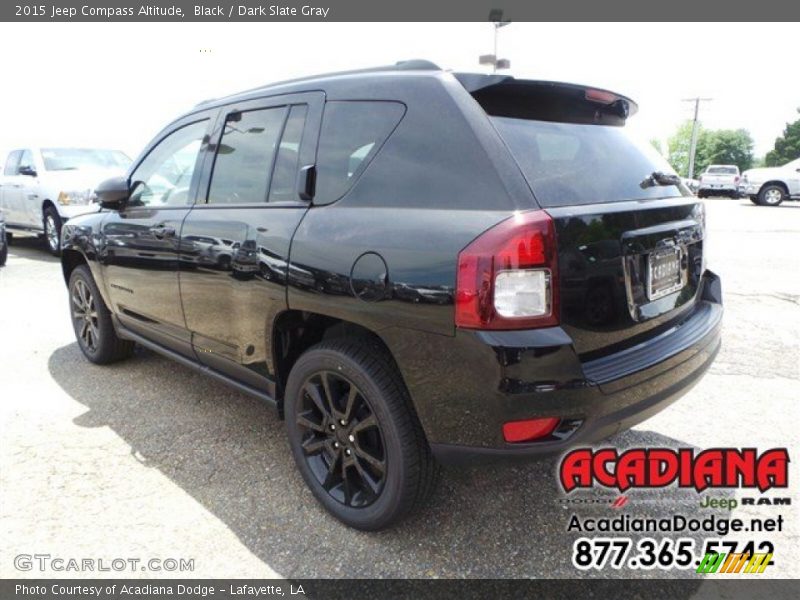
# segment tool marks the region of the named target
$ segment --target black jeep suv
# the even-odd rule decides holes
[[[123,179],[105,181],[96,191],[105,211],[71,220],[64,226],[62,263],[78,345],[90,361],[106,364],[129,356],[135,342],[228,383],[271,404],[285,420],[295,462],[315,497],[338,519],[362,530],[383,528],[425,500],[435,486],[438,462],[500,456],[535,456],[602,439],[650,417],[684,394],[706,371],[719,348],[722,310],[719,278],[704,268],[704,209],[656,153],[630,139],[623,126],[638,107],[630,99],[604,90],[500,75],[452,74],[422,60],[390,67],[290,81],[203,103],[159,132]]]

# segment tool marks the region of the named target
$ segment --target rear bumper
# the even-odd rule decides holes
[[[439,398],[419,402],[417,382],[412,379],[409,386],[434,454],[440,461],[452,463],[504,457],[531,457],[562,452],[571,446],[599,441],[644,421],[677,400],[696,384],[712,363],[721,345],[722,304],[719,279],[708,271],[704,276],[700,296],[689,314],[658,336],[608,357],[582,363],[572,347],[570,337],[560,328],[516,332],[457,332],[456,341],[460,348],[457,353],[449,352],[451,366],[440,387],[452,384],[451,390],[439,389]],[[549,438],[531,443],[506,443],[502,436],[502,423],[538,417],[559,417],[562,423]]]

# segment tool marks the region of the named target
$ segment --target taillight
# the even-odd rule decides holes
[[[455,305],[455,322],[458,327],[474,329],[525,329],[558,325],[558,278],[555,227],[552,218],[543,210],[518,213],[483,233],[459,253]]]
[[[734,178],[734,183],[738,184],[740,180],[740,176],[738,175],[737,174]]]

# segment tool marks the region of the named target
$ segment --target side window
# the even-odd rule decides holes
[[[15,150],[10,153],[7,158],[4,169],[4,175],[9,176],[16,175],[20,157],[23,152],[19,150]]]
[[[307,105],[296,105],[291,107],[279,146],[269,193],[269,202],[291,201],[298,200],[296,186],[296,180],[299,163],[299,152],[308,109]]]
[[[208,204],[264,203],[267,199],[273,165],[279,138],[287,115],[287,106],[233,113],[227,117],[215,161],[208,197]]]
[[[396,102],[360,101],[333,101],[326,104],[321,128],[317,160],[317,177],[315,203],[326,203],[335,201],[344,195],[363,171],[405,114],[405,105]]]
[[[31,151],[26,149],[22,151],[22,152],[17,170],[18,174],[21,169],[26,167],[30,169],[35,169],[35,165],[33,155]]]
[[[197,159],[207,127],[208,121],[204,120],[184,126],[171,133],[153,149],[136,169],[131,177],[132,194],[128,205],[135,206],[177,206],[189,204],[191,200],[190,189],[197,162]]]

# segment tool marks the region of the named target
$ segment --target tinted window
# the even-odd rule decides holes
[[[17,169],[22,151],[16,150],[10,153],[5,164],[4,171],[4,175],[9,176],[17,174]]]
[[[394,102],[339,101],[326,103],[320,136],[317,160],[317,178],[315,202],[322,203],[334,201],[343,196],[372,159],[386,139],[398,124],[405,111],[405,105]]]
[[[287,111],[286,107],[239,112],[228,116],[216,157],[208,198],[208,203],[223,204],[260,203],[266,202],[276,150],[286,116]]]
[[[738,167],[708,167],[707,173],[712,174],[731,174],[735,175],[738,174]]]
[[[284,130],[279,147],[269,192],[269,202],[289,201],[297,200],[296,180],[298,167],[299,153],[307,112],[307,105],[296,105],[291,108]]]
[[[604,125],[561,123],[502,117],[490,117],[521,169],[540,204],[544,207],[575,205],[678,196],[689,193],[676,186],[661,186],[642,188],[639,184],[654,171],[673,173],[673,168],[648,144],[634,140],[624,128]]]
[[[153,148],[131,176],[132,193],[129,205],[136,206],[186,205],[191,202],[190,190],[198,156],[207,127],[207,121],[203,120],[183,127],[171,133]]]

